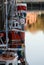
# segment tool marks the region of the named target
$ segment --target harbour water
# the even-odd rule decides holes
[[[27,22],[25,29],[26,27],[25,38],[25,51],[27,63],[30,65],[44,65],[44,10],[43,12],[37,11],[39,12],[35,11],[37,12],[28,12],[27,17],[27,19],[26,24]],[[33,14],[32,15],[32,13],[33,13]]]
[[[26,45],[25,51],[27,63],[30,65],[44,65],[44,32],[40,30],[41,31],[39,31],[32,33],[29,31],[30,32],[25,32],[25,47]]]

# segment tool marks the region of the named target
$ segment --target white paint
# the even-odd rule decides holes
[[[17,6],[22,6],[27,7],[27,4],[25,3],[18,3]]]

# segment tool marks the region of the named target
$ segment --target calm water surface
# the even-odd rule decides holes
[[[26,59],[29,65],[44,65],[44,32],[42,31],[38,31],[34,33],[29,32],[25,32],[25,43],[26,49],[25,54],[26,52]]]

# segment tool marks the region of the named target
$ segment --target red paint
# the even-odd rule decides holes
[[[17,6],[17,10],[26,10],[26,6]]]
[[[20,32],[20,35],[14,31],[10,31],[8,34],[9,41],[10,40],[21,40],[21,38],[24,39],[25,37],[25,33],[24,32]],[[7,33],[4,32],[0,33],[0,36],[6,38],[6,34]]]
[[[24,33],[22,32],[20,32],[20,37],[19,34],[14,32],[15,31],[11,31],[10,33],[9,31],[9,36],[10,40],[21,40],[21,38],[24,39]]]

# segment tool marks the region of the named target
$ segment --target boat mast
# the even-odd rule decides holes
[[[8,3],[7,0],[6,0],[5,5],[6,3],[6,45],[7,43],[6,49],[8,49],[8,17],[7,6]]]

